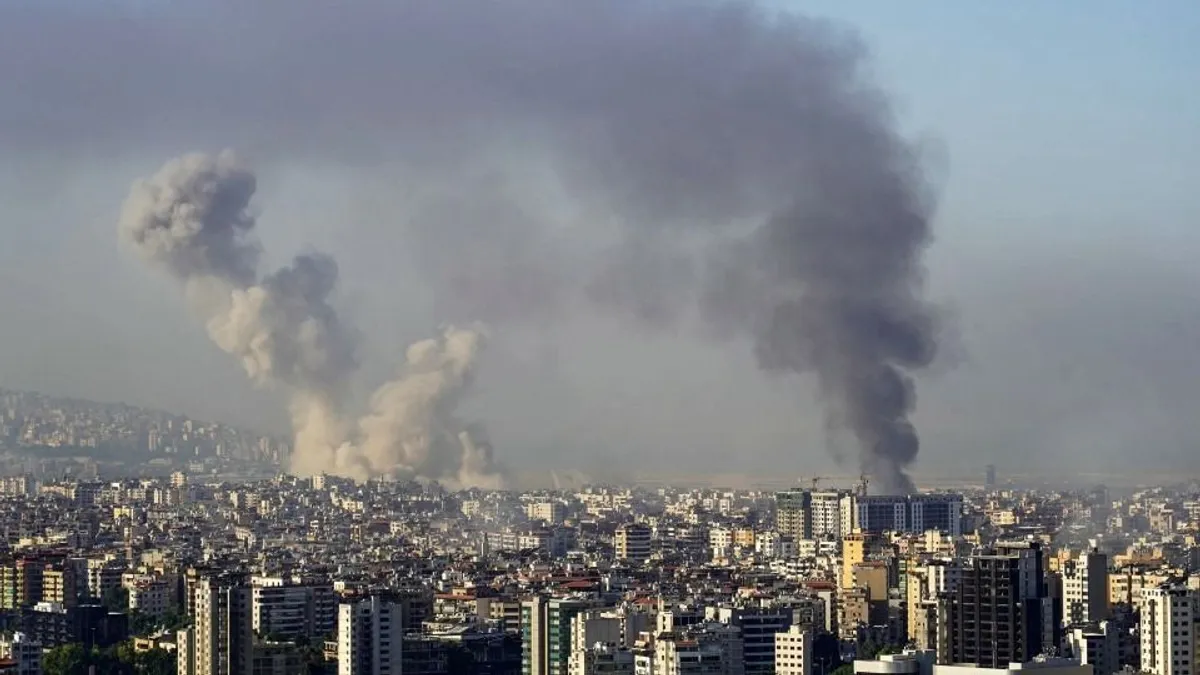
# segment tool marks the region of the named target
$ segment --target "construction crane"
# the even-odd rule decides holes
[[[807,479],[807,483],[808,482],[812,491],[817,490],[820,482],[826,479],[825,477],[819,476],[812,476]],[[806,479],[802,477],[797,481],[801,483],[806,482]]]

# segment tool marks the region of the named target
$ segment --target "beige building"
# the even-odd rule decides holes
[[[614,543],[617,558],[621,560],[639,564],[646,562],[650,558],[651,548],[651,529],[645,525],[638,523],[627,523],[618,527],[615,534]]]
[[[800,626],[793,625],[788,631],[775,634],[775,662],[774,671],[775,675],[811,675],[812,655],[812,632]]]

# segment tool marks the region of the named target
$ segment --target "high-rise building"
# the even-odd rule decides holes
[[[994,465],[987,465],[985,471],[985,486],[989,489],[996,487],[996,469]]]
[[[600,605],[597,600],[572,598],[560,599],[548,599],[542,596],[536,596],[521,603],[522,675],[567,675],[572,647],[572,625],[575,617]]]
[[[299,648],[293,643],[289,642],[261,641],[253,645],[250,675],[294,675],[305,671],[303,658]]]
[[[374,595],[369,597],[342,602],[338,608],[338,675],[400,675],[402,671],[402,661],[404,628],[403,605],[386,596]]]
[[[253,643],[250,610],[250,590],[245,576],[236,574],[223,574],[218,576],[206,576],[196,579],[192,586],[193,624],[178,633],[178,675],[236,675],[250,671]]]
[[[905,573],[907,578],[906,589],[907,628],[910,640],[918,650],[936,650],[938,643],[937,618],[937,602],[939,597],[956,589],[961,576],[961,566],[958,561],[945,559],[931,559],[923,565],[907,569]]]
[[[813,491],[810,498],[811,526],[810,538],[839,540],[847,531],[843,526],[852,497],[851,493],[844,491]]]
[[[1193,675],[1196,671],[1197,624],[1196,620],[1200,614],[1200,591],[1180,585],[1165,584],[1159,587],[1143,589],[1140,596],[1140,631],[1141,649],[1140,668],[1142,672],[1158,675]]]
[[[618,527],[615,534],[614,543],[617,559],[637,564],[645,563],[649,559],[651,551],[651,530],[646,525],[638,523],[627,523]]]
[[[1062,611],[1063,621],[1068,625],[1089,622],[1097,622],[1108,618],[1109,609],[1108,586],[1108,561],[1106,555],[1093,549],[1083,553],[1076,559],[1066,561],[1062,567],[1063,592],[1062,597],[1063,607]]]
[[[60,604],[66,607],[78,606],[81,593],[80,582],[86,583],[86,577],[81,580],[76,566],[71,564],[63,564],[61,565],[47,565],[42,572],[42,601]],[[82,590],[86,592],[86,585]]]
[[[252,625],[255,633],[293,640],[299,638],[320,639],[332,633],[337,624],[337,602],[332,583],[325,581],[300,581],[278,577],[253,577],[252,582]]]
[[[874,548],[878,545],[879,541],[874,535],[866,533],[852,533],[844,536],[842,540],[842,563],[840,581],[840,587],[844,589],[854,588],[854,575],[853,571],[855,566],[865,561]]]
[[[789,490],[777,492],[775,496],[775,530],[781,534],[790,536],[796,539],[812,539],[812,493],[807,490],[795,488]]]
[[[1120,670],[1120,637],[1111,623],[1106,620],[1095,624],[1078,625],[1069,629],[1064,636],[1065,643],[1069,646],[1071,655],[1082,664],[1092,666],[1094,675],[1112,675]]]
[[[775,658],[776,634],[787,631],[793,625],[793,615],[791,607],[753,606],[745,607],[720,607],[717,611],[717,618],[722,623],[739,628],[741,632],[742,654],[745,675],[769,675],[774,672]]]
[[[1031,543],[1005,546],[971,557],[962,571],[957,588],[943,599],[939,607],[939,631],[944,631],[945,645],[939,640],[939,661],[943,663],[970,664],[990,668],[1006,667],[1010,663],[1023,663],[1060,645],[1057,612],[1060,605],[1048,596],[1041,545]]]
[[[103,558],[90,558],[85,561],[87,593],[91,599],[102,600],[110,598],[122,585],[122,575],[125,570],[125,566],[120,560]]]

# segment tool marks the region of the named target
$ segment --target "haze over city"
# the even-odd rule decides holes
[[[1193,0],[977,0],[0,0],[0,675],[1194,675],[1200,672],[1200,247],[1200,4]]]
[[[233,150],[258,182],[250,202],[265,275],[298,255],[321,250],[337,261],[339,277],[330,304],[361,337],[359,375],[346,395],[356,416],[395,371],[409,344],[436,335],[445,323],[489,322],[488,343],[457,416],[484,429],[497,458],[517,473],[543,467],[622,477],[651,473],[763,474],[858,473],[852,449],[838,468],[827,450],[827,417],[814,373],[763,372],[752,336],[670,317],[675,275],[678,229],[658,228],[645,238],[613,239],[608,205],[619,202],[650,219],[705,219],[732,202],[703,188],[713,176],[688,171],[671,147],[618,149],[662,183],[627,186],[605,175],[604,190],[631,190],[620,199],[587,190],[555,190],[548,174],[559,171],[585,183],[596,166],[573,164],[571,154],[600,151],[556,137],[587,134],[587,119],[560,111],[587,90],[571,80],[536,90],[550,108],[455,87],[479,83],[450,67],[442,88],[439,69],[412,65],[422,42],[388,41],[368,29],[391,10],[369,1],[328,17],[315,3],[294,3],[283,14],[219,1],[193,17],[196,6],[99,8],[64,2],[0,4],[0,80],[13,87],[0,114],[0,339],[0,386],[158,407],[275,433],[289,433],[288,404],[277,387],[259,388],[214,344],[171,282],[117,243],[117,223],[132,185],[185,153]],[[887,92],[899,135],[919,153],[933,243],[917,246],[939,349],[927,367],[916,357],[917,476],[976,473],[987,463],[1016,474],[1084,460],[1094,472],[1197,470],[1200,323],[1195,303],[1200,130],[1200,90],[1195,85],[1200,10],[1190,3],[1094,2],[1085,13],[1033,3],[996,5],[796,2],[777,9],[831,19],[835,28],[806,27],[853,51],[847,31],[864,45],[866,80]],[[589,61],[606,50],[570,39],[588,23],[570,11],[537,12],[547,24],[515,32],[593,64],[596,78],[623,61]],[[494,16],[457,17],[451,9],[423,19],[462,43],[437,43],[434,54],[472,65],[471,41]],[[718,108],[748,115],[720,120],[732,136],[704,148],[717,154],[736,147],[739,122],[756,144],[773,136],[750,129],[772,118],[731,98]],[[661,61],[704,82],[719,71],[722,56],[682,46]],[[581,302],[561,282],[582,269],[615,284]],[[688,25],[649,22],[669,45],[691,45]],[[489,104],[504,130],[453,104]],[[601,122],[637,125],[618,105]],[[593,8],[602,25],[622,36],[609,12]],[[548,316],[511,316],[556,303]],[[624,266],[602,274],[609,250]],[[633,32],[629,46],[657,43]],[[730,209],[738,219],[764,215]]]

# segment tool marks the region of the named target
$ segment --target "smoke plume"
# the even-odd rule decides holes
[[[604,311],[635,324],[680,326],[754,343],[763,370],[813,375],[831,427],[854,440],[859,464],[883,491],[911,490],[905,471],[918,452],[918,436],[909,419],[915,403],[913,377],[935,357],[935,315],[923,297],[921,256],[930,242],[931,200],[917,147],[897,133],[888,96],[873,83],[860,41],[840,27],[742,2],[711,0],[548,0],[420,2],[369,0],[339,6],[318,0],[252,3],[214,0],[143,8],[131,21],[110,12],[27,9],[0,31],[0,79],[15,81],[24,93],[5,108],[0,140],[20,146],[42,136],[61,144],[88,128],[92,147],[178,138],[245,145],[268,159],[332,163],[406,186],[390,205],[403,241],[447,320],[504,324],[557,320],[576,311]],[[220,195],[204,193],[174,212],[156,209],[140,244],[180,275],[214,275],[247,293],[256,250],[244,241],[251,218],[235,207],[253,183],[236,173]],[[45,36],[59,36],[80,62],[77,67],[39,73],[38,62],[54,63],[59,44]],[[101,78],[112,86],[89,91],[87,107],[61,105],[71,92]],[[197,230],[199,206],[217,226]],[[270,369],[298,376],[292,366]],[[281,309],[272,318],[295,320]]]
[[[449,327],[437,338],[416,342],[408,348],[405,363],[397,378],[381,386],[371,397],[370,412],[359,420],[359,443],[341,449],[343,465],[360,467],[371,475],[394,472],[402,475],[434,477],[447,486],[466,488],[474,487],[497,488],[501,486],[490,447],[480,429],[469,429],[455,419],[454,411],[471,379],[478,353],[483,345],[484,335],[480,330]]]
[[[330,301],[339,273],[334,259],[317,253],[299,255],[287,266],[260,278],[257,267],[260,246],[251,234],[256,222],[249,205],[256,188],[256,178],[228,151],[215,156],[192,154],[170,161],[155,176],[136,182],[124,205],[119,223],[120,234],[144,259],[182,282],[193,308],[204,318],[209,336],[218,347],[238,359],[248,376],[257,384],[287,391],[295,436],[291,469],[303,475],[327,472],[361,479],[397,475],[438,479],[458,487],[501,487],[502,479],[492,461],[489,445],[450,425],[458,391],[465,385],[481,339],[478,331],[448,330],[441,341],[420,341],[408,350],[408,369],[400,380],[383,386],[372,400],[372,413],[360,421],[361,436],[356,436],[343,408],[349,383],[357,368],[357,334],[341,322]],[[461,447],[446,457],[445,434]]]

